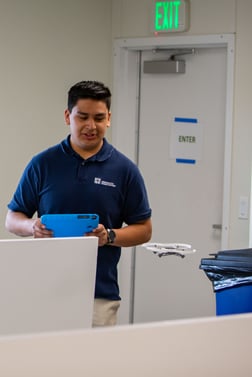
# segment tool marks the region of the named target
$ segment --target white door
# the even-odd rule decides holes
[[[234,54],[234,34],[222,34],[218,35],[175,36],[143,38],[119,39],[114,42],[114,75],[112,131],[113,144],[124,153],[139,164],[145,178],[153,211],[153,242],[177,242],[190,243],[197,249],[196,253],[183,259],[173,256],[160,258],[141,247],[137,247],[135,253],[128,248],[123,249],[119,269],[119,281],[122,300],[119,315],[119,323],[138,322],[215,315],[215,298],[211,284],[199,266],[202,258],[207,257],[209,253],[228,248],[229,227],[231,163],[233,90]],[[198,120],[194,124],[201,133],[202,139],[198,146],[194,164],[178,163],[173,157],[183,157],[171,140],[172,133],[180,123],[174,122],[174,118],[181,118]],[[195,48],[195,54],[177,57],[186,61],[186,70],[184,74],[143,74],[143,61],[157,59],[169,58],[171,54],[168,49],[186,49]],[[185,122],[182,126],[191,128],[192,124]],[[222,223],[222,231],[217,227]]]
[[[134,322],[140,322],[215,315],[215,298],[210,281],[199,267],[201,259],[221,249],[221,230],[217,227],[222,224],[222,213],[224,157],[226,86],[226,48],[197,48],[193,54],[177,57],[186,61],[185,74],[155,74],[143,73],[143,61],[166,59],[172,54],[168,51],[143,51],[141,59],[138,162],[145,179],[153,212],[153,233],[152,242],[178,242],[191,244],[198,252],[183,258],[173,256],[159,257],[141,247],[136,248],[134,307]],[[193,139],[181,138],[185,145],[178,146],[173,135],[175,127],[180,127],[181,136],[190,135],[193,126],[199,131],[198,145],[191,146],[189,157],[181,163],[173,157],[184,158],[183,151],[187,149],[186,142],[190,143]]]

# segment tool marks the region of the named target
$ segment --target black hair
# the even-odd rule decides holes
[[[82,81],[77,83],[70,88],[68,92],[68,110],[71,112],[73,108],[77,103],[79,99],[92,99],[100,101],[103,101],[106,105],[108,110],[110,110],[111,102],[111,94],[110,89],[103,84],[103,83],[96,81]]]

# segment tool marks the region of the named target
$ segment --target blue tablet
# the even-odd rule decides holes
[[[53,232],[53,237],[78,237],[83,236],[87,233],[98,227],[99,221],[99,216],[96,214],[46,214],[41,216],[41,223],[45,225],[47,229],[52,230]]]

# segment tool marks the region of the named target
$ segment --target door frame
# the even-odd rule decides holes
[[[114,43],[113,77],[112,130],[111,134],[114,145],[136,163],[138,163],[138,148],[139,106],[140,62],[140,52],[144,50],[154,50],[160,48],[166,49],[171,48],[213,48],[222,47],[226,48],[227,53],[226,68],[226,88],[225,121],[224,160],[222,218],[221,249],[228,249],[230,213],[232,145],[233,111],[234,71],[234,34],[214,34],[212,35],[196,35],[170,36],[135,38],[124,38],[116,39]],[[122,287],[125,291],[126,297],[126,302],[129,301],[129,307],[133,306],[132,299],[132,283],[134,286],[134,260],[132,263],[132,255],[134,255],[134,249],[132,249],[132,253],[123,261],[121,271]],[[122,323],[127,322],[127,314],[122,314]],[[124,272],[123,269],[131,272],[131,278],[128,277],[129,274]],[[132,317],[132,310],[129,308],[129,317]]]

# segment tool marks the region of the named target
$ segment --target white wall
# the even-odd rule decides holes
[[[153,377],[164,377],[168,376],[177,377],[210,377],[214,376],[235,377],[239,376],[250,377],[252,373],[251,346],[251,335],[249,329],[252,325],[252,315],[237,315],[193,320],[182,320],[152,323],[130,326],[119,326],[112,328],[87,329],[82,331],[70,331],[7,337],[0,337],[0,352],[1,356],[0,373],[1,377],[67,377],[71,376],[78,377],[88,376],[93,377],[107,376],[112,377]]]
[[[68,131],[64,124],[63,113],[66,102],[66,93],[70,85],[81,79],[101,79],[111,86],[112,68],[112,44],[114,38],[152,36],[150,25],[151,19],[152,0],[42,0],[0,0],[0,41],[1,45],[0,76],[1,80],[0,93],[1,126],[2,144],[0,151],[1,191],[0,202],[0,238],[12,237],[4,230],[4,222],[6,211],[6,205],[10,199],[24,166],[33,154],[65,137]],[[245,247],[249,244],[249,221],[238,219],[239,196],[250,196],[251,154],[250,141],[252,137],[250,95],[252,80],[251,68],[252,52],[249,48],[252,29],[250,19],[252,4],[251,0],[191,0],[191,23],[190,30],[184,34],[236,33],[234,119],[234,130],[232,178],[231,187],[230,248]]]
[[[246,196],[250,197],[251,187],[251,172],[252,150],[251,146],[252,136],[252,110],[251,101],[252,73],[251,68],[252,64],[252,52],[249,47],[251,44],[252,26],[250,16],[252,13],[252,2],[249,0],[237,0],[236,27],[236,58],[235,81],[234,118],[233,148],[232,191],[232,209],[230,221],[230,245],[233,247],[248,246],[249,230],[249,221],[245,220],[240,220],[237,215],[240,196]]]
[[[0,123],[1,137],[0,160],[1,185],[0,206],[0,238],[6,238],[13,237],[3,229],[7,207],[6,206],[10,199],[24,167],[33,154],[63,139],[68,133],[63,116],[67,98],[67,91],[72,84],[83,79],[92,79],[101,80],[110,85],[112,40],[111,35],[111,0],[0,0],[0,43],[1,47],[0,70],[0,108],[1,118]]]
[[[249,18],[252,13],[252,4],[251,0],[191,0],[191,7],[190,28],[188,32],[178,34],[181,35],[213,34],[230,33],[234,33],[236,46],[235,50],[234,91],[233,125],[232,163],[230,188],[231,194],[231,208],[229,220],[229,248],[245,248],[249,246],[250,226],[249,219],[239,219],[238,215],[239,205],[239,197],[244,196],[250,198],[251,184],[251,132],[250,122],[251,116],[250,95],[249,91],[251,87],[252,75],[250,70],[252,54],[249,48],[252,31],[252,27]],[[146,37],[153,37],[153,32],[151,29],[151,11],[153,7],[153,0],[123,0],[119,1],[113,0],[113,7],[114,11],[113,18],[114,22],[113,35],[123,38]],[[126,300],[122,304],[120,315],[120,320],[123,324],[127,317],[128,310],[123,308],[130,298],[130,293],[126,283],[128,274],[124,270],[123,261],[120,272],[121,282],[121,287],[129,294],[123,294]],[[125,257],[127,272],[131,269]]]
[[[236,39],[235,60],[234,117],[233,131],[232,162],[231,197],[230,229],[229,248],[246,248],[249,244],[249,220],[238,219],[239,200],[240,196],[245,196],[250,197],[251,168],[252,154],[251,150],[252,130],[251,124],[252,114],[251,98],[252,78],[251,66],[252,60],[252,52],[250,48],[252,31],[252,23],[249,21],[252,13],[252,0],[191,0],[191,8],[190,27],[189,31],[179,35],[235,33]],[[114,11],[113,16],[113,32],[115,37],[121,37],[129,38],[154,36],[150,26],[151,18],[151,10],[153,6],[152,0],[113,0],[113,7]]]
[[[152,0],[0,0],[0,41],[1,45],[0,76],[1,145],[0,154],[1,187],[0,206],[0,238],[13,237],[3,229],[6,212],[6,206],[11,197],[24,166],[33,155],[42,149],[59,141],[66,136],[68,130],[64,124],[63,113],[66,103],[66,93],[70,85],[82,79],[98,79],[112,85],[112,44],[114,38],[145,37],[152,36],[150,29]],[[229,244],[230,248],[247,247],[249,242],[249,220],[238,219],[239,196],[250,196],[251,152],[252,128],[250,124],[252,117],[251,95],[252,79],[251,69],[252,53],[250,48],[252,31],[250,19],[252,12],[252,0],[191,0],[191,28],[186,34],[236,33],[235,66],[235,78],[234,115],[231,193],[230,236]]]

